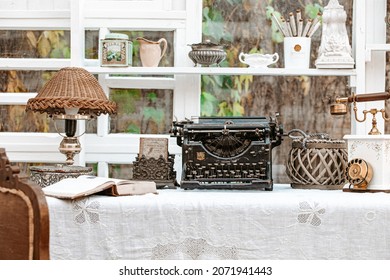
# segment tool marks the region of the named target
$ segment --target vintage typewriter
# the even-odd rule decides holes
[[[282,143],[283,128],[274,117],[199,117],[197,121],[189,120],[179,122],[174,120],[171,131],[171,137],[177,137],[177,144],[182,147],[182,173],[180,186],[185,189],[258,189],[271,191],[273,187],[272,170],[272,149]]]

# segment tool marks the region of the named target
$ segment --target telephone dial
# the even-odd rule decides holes
[[[348,162],[346,169],[346,177],[348,181],[350,184],[350,189],[352,185],[354,189],[365,190],[372,179],[373,173],[372,169],[369,163],[368,163],[364,160],[360,158],[355,158]]]

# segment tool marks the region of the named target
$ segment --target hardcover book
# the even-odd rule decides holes
[[[62,199],[75,199],[95,194],[118,196],[129,195],[140,195],[150,193],[158,194],[157,193],[156,183],[152,181],[147,181],[127,180],[93,176],[87,175],[83,175],[76,178],[66,178],[42,189],[45,195]]]

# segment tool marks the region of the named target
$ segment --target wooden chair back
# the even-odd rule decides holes
[[[41,188],[33,182],[26,179],[21,179],[18,175],[20,171],[18,167],[10,165],[5,149],[0,148],[0,259],[7,260],[49,259],[49,217],[48,208],[45,196]]]

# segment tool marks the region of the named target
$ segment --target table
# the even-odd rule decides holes
[[[293,189],[288,185],[276,184],[273,191],[241,190],[191,190],[173,189],[159,190],[159,194],[116,197],[94,195],[80,200],[70,201],[47,197],[50,216],[50,251],[52,259],[212,259],[294,259],[390,259],[390,193],[350,193],[339,190],[307,190]]]

